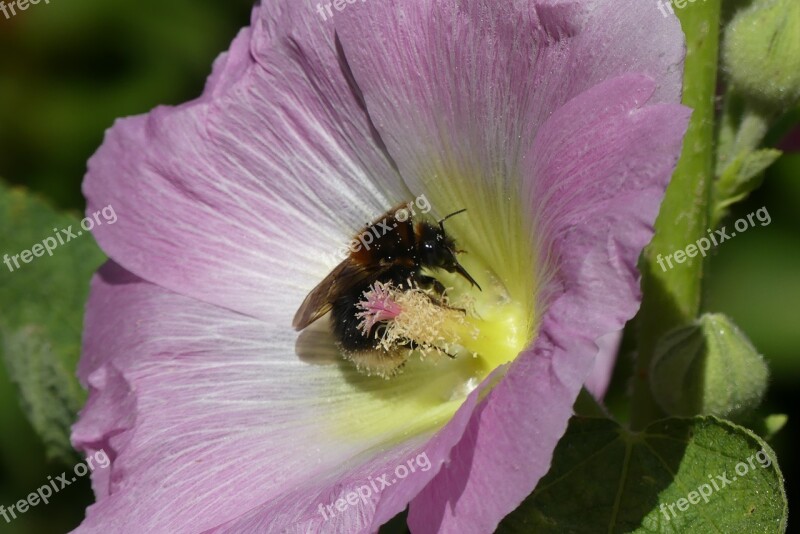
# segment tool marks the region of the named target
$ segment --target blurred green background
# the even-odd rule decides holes
[[[84,208],[80,187],[87,159],[100,144],[105,130],[117,117],[142,113],[159,104],[176,104],[198,96],[215,57],[227,47],[237,30],[248,23],[251,1],[173,0],[169,3],[152,0],[105,2],[98,0],[53,1],[49,4],[40,3],[8,20],[0,12],[0,177],[10,183],[27,187],[58,208],[78,213]],[[788,481],[787,490],[792,504],[799,467],[792,445],[798,443],[797,383],[800,376],[798,305],[800,289],[800,155],[785,155],[767,174],[764,186],[747,201],[737,206],[731,221],[765,206],[773,220],[769,226],[753,228],[718,248],[711,261],[707,287],[707,310],[727,313],[739,324],[770,362],[773,378],[764,413],[789,413],[790,422],[773,443]],[[43,448],[21,412],[14,387],[0,364],[0,504],[12,504],[71,466],[47,461]],[[60,533],[78,525],[92,497],[87,478],[57,494],[48,506],[38,506],[8,525],[0,516],[0,533]],[[622,371],[610,398],[622,398],[627,387]],[[623,348],[623,365],[630,354]]]

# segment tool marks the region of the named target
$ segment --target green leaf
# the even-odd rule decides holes
[[[730,206],[746,198],[749,194],[760,186],[763,180],[763,172],[776,161],[782,154],[781,150],[771,149],[761,149],[739,154],[725,169],[715,183],[713,192],[714,204],[712,208],[712,228],[716,226],[728,212]]]
[[[594,534],[599,532],[616,533],[783,533],[786,527],[787,504],[782,475],[771,447],[749,430],[711,416],[686,419],[668,419],[655,422],[639,433],[631,433],[608,419],[574,417],[555,451],[551,470],[518,509],[503,520],[497,533],[520,533]]]
[[[82,231],[78,217],[56,213],[45,203],[20,189],[12,189],[0,182],[0,252],[3,256],[0,265],[0,302],[5,303],[0,310],[0,351],[12,381],[18,386],[21,405],[31,424],[44,441],[49,456],[69,461],[73,454],[69,441],[69,430],[85,396],[74,375],[80,351],[83,311],[91,275],[104,262],[104,257],[88,232]],[[58,243],[50,255],[37,246],[40,257],[25,255],[31,262],[25,263],[19,255],[70,227],[77,236],[69,240],[62,233],[63,245],[55,238],[47,244]]]
[[[751,191],[749,182],[755,177],[759,175],[775,162],[782,154],[782,151],[775,149],[762,149],[748,154],[743,160],[736,180],[731,188],[732,192],[741,194],[744,190]],[[721,186],[728,184],[720,184]]]

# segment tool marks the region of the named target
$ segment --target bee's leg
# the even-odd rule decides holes
[[[428,289],[432,289],[439,295],[443,295],[446,289],[444,285],[436,279],[427,275],[417,274],[415,278],[417,285],[423,288]]]
[[[454,307],[447,304],[440,298],[437,298],[429,293],[424,294],[430,299],[432,303],[444,308],[460,312],[466,315],[468,311],[464,308]],[[419,275],[419,278],[425,279],[431,284],[427,287],[432,287],[436,294],[443,297],[446,289],[437,279],[423,275]]]
[[[425,295],[435,304],[443,308],[459,312],[467,316],[467,309],[463,308],[451,306],[445,303],[440,300],[435,299],[432,295]]]
[[[376,375],[388,379],[400,373],[404,366],[408,358],[408,352],[405,348],[393,347],[388,350],[373,349],[369,350],[347,351],[343,352],[344,357],[354,363],[357,369],[361,372],[367,375]]]
[[[411,350],[417,350],[420,346],[413,340],[406,340],[404,341],[398,341],[396,344],[399,346],[405,347]],[[446,355],[452,359],[456,359],[455,355],[451,354],[445,350],[435,346],[435,350],[442,353]]]
[[[443,349],[438,348],[437,350],[443,353],[452,359],[456,359],[457,358],[456,355],[451,354]]]

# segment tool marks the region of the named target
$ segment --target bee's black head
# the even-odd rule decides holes
[[[422,223],[419,233],[419,247],[420,263],[427,267],[440,268],[452,273],[458,273],[480,290],[480,286],[458,262],[456,256],[457,251],[454,240],[447,236],[443,224],[446,219],[454,215],[461,213],[466,210],[461,210],[451,214],[439,221],[438,227],[426,223]]]

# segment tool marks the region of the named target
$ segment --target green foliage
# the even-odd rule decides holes
[[[788,111],[800,101],[800,4],[795,0],[757,0],[734,11],[735,15],[725,28],[722,49],[723,64],[728,80],[716,146],[716,180],[713,187],[710,205],[711,226],[716,227],[728,213],[731,205],[743,200],[762,184],[764,171],[779,159],[782,152],[772,148],[759,149],[773,126],[778,123],[783,113]]]
[[[49,455],[67,460],[74,454],[69,443],[69,429],[86,397],[74,376],[80,351],[83,311],[91,275],[104,261],[103,255],[87,232],[52,249],[52,256],[42,252],[41,257],[30,257],[30,264],[18,258],[19,269],[14,264],[13,257],[55,235],[55,231],[72,227],[74,233],[80,231],[79,218],[55,213],[47,204],[19,189],[11,189],[0,182],[0,254],[7,254],[12,270],[4,263],[0,265],[0,301],[4,303],[0,313],[0,349],[10,377],[18,387],[22,407],[34,428],[44,441]]]
[[[655,224],[656,234],[645,250],[641,261],[643,300],[636,323],[638,327],[638,354],[633,382],[631,423],[634,428],[641,428],[663,414],[654,398],[647,378],[657,342],[666,332],[693,321],[700,312],[704,261],[687,262],[681,269],[662,270],[657,264],[657,256],[670,254],[706,235],[710,213],[708,205],[716,161],[712,149],[714,144],[720,8],[721,0],[709,0],[678,12],[686,39],[687,48],[685,61],[682,103],[694,110],[683,143],[681,156],[665,195]]]
[[[788,416],[785,414],[773,414],[759,420],[751,426],[753,430],[765,440],[768,441],[772,440],[776,434],[782,430],[788,421]]]
[[[800,294],[800,235],[797,231],[800,223],[800,154],[786,154],[768,170],[764,186],[757,191],[757,197],[738,208],[732,217],[742,216],[763,205],[768,205],[772,223],[757,232],[753,231],[729,241],[715,251],[705,285],[708,294],[707,307],[714,310],[721,310],[734,319],[768,360],[772,374],[770,390],[776,387],[784,391],[778,397],[791,398],[797,390],[796,384],[800,377],[800,360],[797,356],[797,348],[800,344],[800,332],[797,319]],[[775,410],[784,411],[786,407],[774,406]]]
[[[771,149],[762,149],[741,153],[724,169],[714,185],[712,223],[712,227],[716,227],[727,213],[731,205],[742,200],[762,184],[765,170],[775,162],[782,154],[781,150]]]
[[[82,203],[80,184],[87,160],[102,142],[103,132],[118,117],[143,113],[160,104],[177,104],[199,95],[214,58],[226,48],[238,29],[248,24],[253,0],[172,0],[167,2],[156,0],[110,2],[103,0],[72,0],[68,2],[42,2],[7,21],[0,12],[0,48],[14,51],[0,58],[0,174],[13,183],[21,183],[51,199],[57,207],[78,206]]]
[[[575,417],[555,451],[551,470],[518,509],[503,520],[497,532],[501,534],[530,533],[576,534],[615,533],[664,533],[705,532],[763,534],[784,532],[787,518],[787,501],[783,486],[783,476],[775,461],[775,454],[763,440],[748,430],[713,417],[662,420],[652,424],[640,433],[629,432],[610,420]]]

